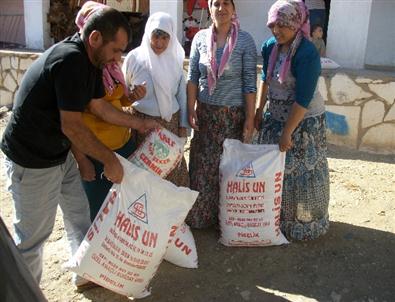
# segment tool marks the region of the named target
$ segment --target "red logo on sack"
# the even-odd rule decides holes
[[[250,162],[240,170],[239,171],[236,175],[236,177],[247,178],[254,178],[256,177],[252,163],[253,162]]]
[[[145,193],[142,195],[135,201],[130,205],[128,209],[128,213],[137,219],[145,223],[148,223],[147,206],[147,202],[146,195]]]

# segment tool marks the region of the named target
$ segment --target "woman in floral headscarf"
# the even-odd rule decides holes
[[[190,159],[190,172],[191,188],[200,192],[197,200],[187,217],[187,223],[194,228],[203,228],[218,224],[219,184],[219,165],[223,142],[226,138],[237,139],[249,142],[254,129],[254,116],[256,92],[256,74],[257,54],[255,44],[250,34],[240,28],[233,0],[208,0],[210,13],[213,23],[208,29],[202,30],[196,34],[193,40],[191,49],[187,88],[188,94],[188,108],[189,122],[195,131],[191,142]]]
[[[302,0],[280,0],[275,2],[269,11],[267,24],[274,36],[263,43],[262,48],[263,65],[262,72],[262,78],[258,100],[259,104],[255,119],[255,126],[259,131],[258,143],[265,144],[278,144],[281,152],[287,152],[286,159],[281,212],[281,229],[290,240],[307,240],[314,239],[326,233],[329,227],[328,207],[329,199],[329,177],[328,166],[326,157],[325,112],[324,100],[317,90],[317,82],[321,71],[319,54],[314,46],[310,41],[309,32],[308,11]],[[263,109],[267,100],[270,101],[262,123]]]

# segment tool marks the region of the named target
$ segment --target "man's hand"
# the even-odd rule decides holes
[[[143,134],[147,133],[153,129],[161,127],[161,125],[157,121],[150,119],[142,119],[137,117],[133,117],[134,121],[135,119],[136,125],[137,125],[135,129],[140,133]]]
[[[118,184],[122,181],[124,173],[123,168],[118,158],[117,158],[114,153],[112,158],[103,163],[104,165],[104,176],[110,181]]]

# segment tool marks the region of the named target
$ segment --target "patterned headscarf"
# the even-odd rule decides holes
[[[217,49],[216,34],[214,24],[210,26],[208,35],[207,36],[207,43],[208,47],[207,50],[209,63],[208,70],[208,83],[209,93],[211,96],[216,86],[217,80],[221,77],[226,67],[237,42],[240,25],[239,20],[235,12],[232,17],[230,34],[226,42],[221,59],[221,61],[219,64],[216,60],[216,53]],[[209,4],[211,7],[211,0]],[[234,5],[233,0],[232,3]]]
[[[112,95],[118,82],[123,86],[125,95],[128,96],[129,94],[124,78],[121,68],[118,62],[111,62],[106,64],[103,68],[103,83],[107,93],[110,95]],[[78,13],[76,17],[75,22],[81,33],[84,26],[90,17],[95,13],[104,8],[109,7],[105,5],[97,2],[91,1],[87,1],[81,8]]]
[[[291,60],[300,44],[303,37],[304,37],[310,40],[310,32],[309,15],[308,10],[305,4],[302,0],[277,0],[269,10],[267,26],[270,27],[276,24],[287,27],[294,28],[296,31],[296,36],[289,49],[287,56],[280,69],[279,82],[283,83],[290,69],[291,64]],[[270,80],[277,59],[279,48],[278,42],[272,50],[269,61],[267,76]]]

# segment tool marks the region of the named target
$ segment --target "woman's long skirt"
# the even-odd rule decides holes
[[[329,174],[327,157],[325,114],[304,119],[295,130],[292,136],[293,148],[287,152],[286,158],[282,199],[281,218],[281,230],[288,239],[293,240],[308,240],[315,239],[328,231],[329,225],[329,219],[328,210],[330,193],[329,184]],[[278,144],[281,135],[284,127],[285,123],[273,119],[270,114],[266,114],[257,141],[260,144]]]
[[[243,107],[225,107],[198,103],[197,112],[199,131],[195,131],[191,142],[190,157],[189,165],[191,189],[199,191],[199,195],[194,205],[187,216],[186,222],[193,228],[204,228],[218,224],[219,198],[219,167],[220,159],[223,149],[223,143],[226,138],[237,139],[241,140],[245,116],[245,112]]]

